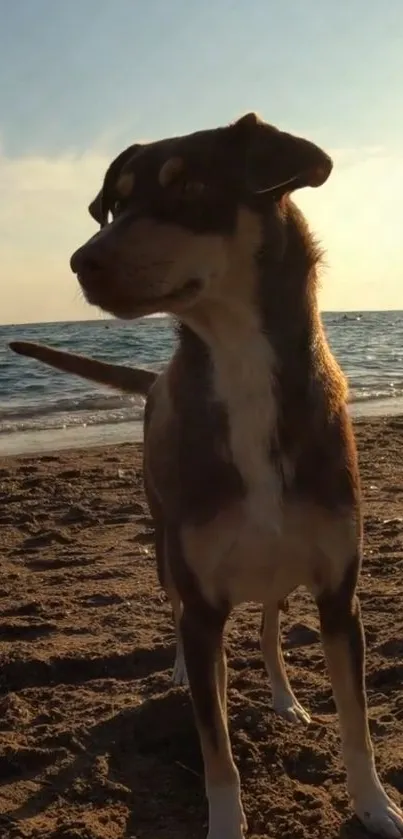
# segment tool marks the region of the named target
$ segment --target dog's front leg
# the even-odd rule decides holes
[[[280,624],[280,611],[276,603],[264,607],[262,617],[260,643],[265,665],[271,684],[273,710],[292,723],[300,722],[309,723],[311,718],[308,713],[296,698],[292,690],[287,674],[281,647]]]
[[[355,592],[359,562],[358,555],[351,560],[339,589],[335,591],[322,593],[317,599],[319,610],[323,644],[340,722],[344,761],[347,771],[348,789],[357,815],[369,830],[388,839],[396,839],[403,836],[403,814],[399,807],[388,797],[377,775],[368,723],[364,670],[365,646],[359,603]]]
[[[239,775],[233,759],[228,731],[226,707],[227,677],[225,653],[223,643],[223,633],[226,617],[208,607],[207,615],[196,612],[194,603],[185,604],[181,622],[181,627],[188,678],[200,740],[204,763],[206,793],[209,807],[209,822],[208,839],[242,839],[247,825],[241,802],[240,782]]]

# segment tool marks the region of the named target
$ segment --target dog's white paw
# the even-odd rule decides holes
[[[230,786],[213,788],[207,789],[207,794],[209,805],[209,828],[207,839],[244,839],[244,835],[247,830],[247,821],[243,808],[238,783]]]
[[[354,801],[354,807],[356,815],[369,831],[387,839],[401,839],[403,836],[403,812],[387,795],[382,789],[376,795],[366,801],[358,800]]]
[[[294,723],[300,723],[309,724],[311,719],[309,714],[292,693],[284,692],[278,692],[273,694],[272,706],[274,711],[288,721]]]
[[[188,679],[187,675],[186,666],[183,654],[181,651],[177,651],[173,669],[172,674],[172,680],[175,685],[188,687]]]

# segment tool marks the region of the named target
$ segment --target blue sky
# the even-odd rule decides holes
[[[403,308],[403,254],[395,237],[401,238],[400,192],[403,186],[403,105],[403,3],[399,0],[379,4],[372,0],[351,0],[342,4],[327,0],[251,0],[216,0],[209,5],[189,0],[17,0],[13,3],[0,0],[0,188],[0,261],[8,275],[0,284],[0,321],[7,322],[94,317],[98,314],[81,301],[68,267],[69,253],[94,230],[85,208],[100,184],[104,169],[113,155],[136,139],[152,139],[225,123],[252,109],[271,122],[317,141],[335,156],[335,173],[323,189],[301,193],[297,199],[326,246],[328,267],[323,278],[322,308]]]

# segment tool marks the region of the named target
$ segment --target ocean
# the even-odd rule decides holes
[[[138,364],[156,370],[162,369],[172,354],[175,344],[175,335],[169,317],[143,319],[135,322],[108,320],[4,326],[0,327],[0,455],[14,454],[142,439],[143,400],[139,397],[124,395],[60,372],[32,360],[17,356],[8,349],[8,342],[15,339],[35,341],[117,363]],[[350,395],[350,409],[353,415],[369,416],[403,413],[403,311],[388,312],[324,313],[323,318],[330,345],[349,381]]]

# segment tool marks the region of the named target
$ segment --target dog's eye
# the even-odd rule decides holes
[[[201,196],[205,191],[206,187],[204,183],[196,181],[188,181],[183,183],[182,188],[182,194],[188,198],[196,198]]]

